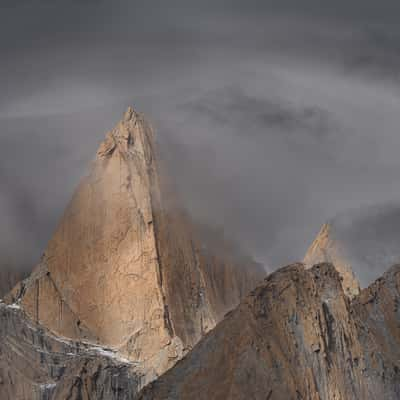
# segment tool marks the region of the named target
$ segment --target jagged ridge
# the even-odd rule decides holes
[[[320,264],[306,270],[304,264],[296,264],[282,269],[271,275],[212,331],[200,342],[190,354],[160,378],[148,386],[135,398],[139,400],[183,400],[195,398],[199,400],[242,400],[250,398],[257,400],[317,399],[322,400],[378,399],[393,400],[400,397],[400,371],[399,367],[400,351],[400,314],[398,308],[400,297],[400,265],[395,266],[378,281],[363,291],[351,302],[343,290],[339,274],[331,264]]]

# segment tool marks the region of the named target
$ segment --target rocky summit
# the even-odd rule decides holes
[[[198,229],[185,212],[176,197],[167,173],[162,167],[152,128],[142,115],[129,108],[123,118],[101,143],[89,172],[78,187],[57,228],[40,262],[29,277],[18,284],[4,299],[8,305],[20,307],[23,316],[52,335],[69,339],[77,343],[86,342],[113,349],[122,357],[135,363],[142,385],[156,378],[179,360],[243,298],[266,275],[263,267],[247,258],[236,258],[222,238],[212,246],[203,241],[204,227]],[[0,352],[10,354],[18,353],[15,347],[9,348],[7,337]],[[18,378],[31,380],[23,371],[12,379],[18,385]],[[8,329],[3,335],[15,335]]]

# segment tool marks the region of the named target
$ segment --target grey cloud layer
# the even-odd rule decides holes
[[[399,199],[398,162],[400,107],[398,70],[400,66],[400,30],[396,21],[400,7],[396,1],[337,1],[331,5],[317,1],[273,1],[166,2],[157,5],[131,1],[41,1],[3,2],[0,18],[0,48],[3,56],[0,68],[0,142],[2,150],[0,204],[1,234],[0,249],[11,248],[8,232],[13,232],[11,243],[23,240],[32,250],[23,255],[13,252],[17,264],[28,264],[38,257],[73,189],[95,151],[97,144],[129,102],[154,120],[165,157],[191,212],[204,221],[221,226],[263,261],[273,266],[300,259],[320,224],[342,210]]]

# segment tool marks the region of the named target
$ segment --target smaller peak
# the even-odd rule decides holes
[[[136,113],[133,107],[129,106],[128,107],[125,113],[124,112],[123,120],[126,121],[126,122],[131,120],[135,118],[133,117],[136,117]]]
[[[335,237],[335,233],[332,224],[328,222],[323,225],[318,234],[307,251],[303,261],[306,264],[307,268],[312,268],[315,264],[328,263],[332,263],[343,279],[343,288],[348,297],[352,298],[360,292],[360,284],[352,269],[350,259],[346,250],[346,245]]]
[[[320,232],[321,233],[325,233],[329,234],[332,228],[332,223],[330,222],[325,222],[322,226]]]

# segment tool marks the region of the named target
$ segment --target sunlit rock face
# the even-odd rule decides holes
[[[129,108],[123,118],[101,144],[89,172],[79,185],[56,230],[40,262],[30,277],[17,285],[5,299],[8,304],[18,303],[29,318],[55,334],[79,341],[85,340],[111,347],[139,365],[143,376],[142,384],[155,378],[173,365],[197,343],[204,334],[215,326],[266,274],[262,267],[248,259],[237,259],[223,240],[212,246],[206,246],[201,235],[180,206],[166,172],[162,169],[155,142],[152,128],[142,115]]]
[[[360,289],[360,285],[353,271],[351,263],[347,254],[345,244],[335,237],[332,226],[331,224],[327,223],[322,226],[320,231],[308,250],[304,259],[306,266],[311,267],[315,264],[325,262],[332,263],[338,271],[342,281],[344,292],[351,298],[359,294]]]
[[[398,308],[400,297],[400,266],[393,267],[384,276],[351,300],[343,289],[341,277],[333,265],[324,262],[307,269],[304,264],[295,264],[279,270],[271,275],[193,349],[191,353],[156,381],[147,386],[135,399],[139,400],[243,400],[247,399],[266,400],[308,399],[317,400],[400,399],[400,371],[399,367],[400,351],[400,314]]]

